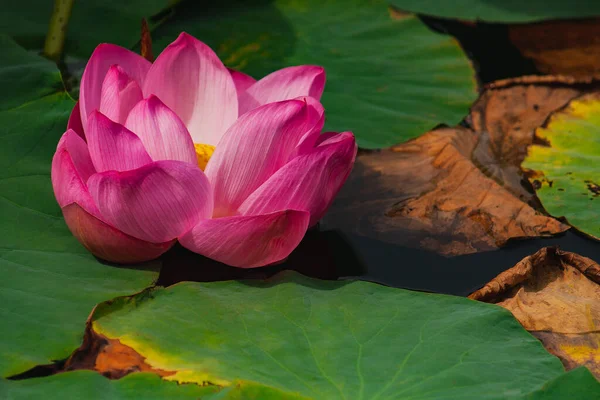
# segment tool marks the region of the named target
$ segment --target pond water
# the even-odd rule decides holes
[[[167,286],[183,280],[200,281],[212,281],[234,279],[260,279],[269,277],[283,270],[294,270],[308,276],[324,279],[360,279],[400,288],[466,296],[524,258],[547,246],[558,246],[563,250],[577,253],[595,260],[600,260],[600,245],[592,240],[570,231],[558,237],[515,241],[499,250],[452,257],[443,256],[429,251],[404,247],[344,232],[312,230],[285,262],[278,265],[252,269],[233,268],[198,255],[178,246],[164,256],[158,284]]]

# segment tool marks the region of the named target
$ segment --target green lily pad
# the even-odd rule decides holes
[[[458,0],[449,1],[431,0],[391,0],[390,3],[402,10],[422,14],[439,17],[475,21],[480,20],[488,22],[520,23],[554,19],[565,19],[591,17],[600,15],[600,3],[595,0],[585,0],[570,2],[562,0]]]
[[[89,371],[75,371],[54,375],[49,377],[14,381],[0,380],[0,398],[13,400],[30,399],[65,400],[76,399],[99,400],[135,400],[140,399],[149,400],[180,399],[225,400],[264,399],[291,400],[304,400],[300,397],[283,393],[276,389],[245,382],[238,382],[232,386],[223,388],[216,386],[202,386],[194,384],[179,384],[162,380],[157,375],[146,373],[135,373],[118,380],[110,380],[95,372]]]
[[[20,373],[37,365],[65,358],[80,344],[87,317],[96,303],[118,296],[138,292],[152,283],[157,276],[156,272],[112,267],[99,262],[86,251],[71,234],[65,224],[53,194],[50,176],[50,164],[59,139],[66,128],[67,120],[75,102],[63,92],[56,93],[56,82],[60,83],[60,77],[52,63],[18,48],[14,43],[3,37],[0,41],[0,86],[5,90],[0,100],[0,217],[3,226],[0,232],[0,323],[0,376],[9,376]],[[15,106],[15,97],[22,103]],[[22,75],[15,74],[15,69],[21,71]]]
[[[30,101],[35,100],[53,93],[64,91],[60,73],[55,65],[32,53],[28,52],[17,44],[7,36],[0,34],[0,49],[2,49],[2,58],[0,62],[0,76],[2,80],[3,88],[3,95],[0,99],[0,110],[16,107]]]
[[[179,384],[162,380],[156,375],[145,373],[135,373],[118,380],[110,380],[92,371],[74,371],[43,378],[28,379],[16,381],[0,380],[0,398],[14,400],[43,398],[49,400],[58,399],[120,400],[137,399],[151,400],[174,399],[231,400],[252,399],[302,400],[306,398],[281,392],[275,389],[246,382],[223,388],[215,386],[201,386],[194,384]],[[513,399],[534,400],[587,400],[596,398],[599,394],[600,385],[586,368],[580,367],[550,381],[539,390],[523,397],[509,396]]]
[[[136,44],[140,38],[140,22],[143,17],[147,18],[158,14],[167,8],[169,4],[175,2],[167,0],[87,0],[75,2],[68,27],[68,33],[64,51],[69,55],[85,58],[89,57],[96,46],[100,43],[108,42],[130,47]],[[29,49],[41,50],[43,47],[53,9],[54,0],[4,1],[0,14],[0,32],[10,35],[20,44]]]
[[[525,169],[532,170],[529,179],[547,212],[556,217],[564,217],[573,227],[599,240],[600,237],[600,94],[591,94],[572,100],[567,107],[554,113],[545,126],[537,129],[536,134],[541,144],[531,146],[522,165]]]
[[[579,367],[548,382],[543,388],[527,397],[527,400],[587,400],[600,398],[600,384],[589,370],[584,367]]]
[[[400,290],[365,282],[337,282],[313,280],[288,271],[266,283],[250,282],[181,283],[165,289],[156,289],[98,306],[92,320],[93,331],[129,346],[142,355],[151,367],[172,373],[164,379],[182,382],[206,382],[227,386],[238,380],[252,382],[313,399],[440,398],[504,399],[529,394],[565,371],[558,359],[545,351],[540,343],[522,328],[509,312],[499,307],[462,298]]]
[[[119,380],[111,380],[93,371],[75,371],[55,375],[48,377],[14,381],[0,380],[0,398],[13,400],[30,399],[65,400],[75,399],[102,400],[129,400],[142,399],[146,400],[181,399],[197,399],[218,391],[215,387],[203,387],[194,384],[182,385],[172,382],[166,382],[156,375],[147,373],[138,373],[129,375]]]
[[[456,124],[466,115],[471,104],[477,96],[474,72],[467,58],[456,41],[450,37],[430,31],[417,17],[391,15],[384,0],[365,1],[319,0],[298,1],[290,0],[276,0],[272,2],[227,0],[209,8],[197,2],[184,3],[176,11],[176,15],[153,32],[154,45],[157,52],[174,40],[181,31],[185,31],[210,45],[229,67],[240,69],[256,78],[260,78],[277,69],[292,65],[315,64],[324,66],[327,73],[327,82],[322,101],[327,111],[326,130],[352,130],[362,148],[383,148],[416,137],[440,123]]]

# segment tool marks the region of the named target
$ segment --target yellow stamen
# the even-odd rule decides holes
[[[215,146],[207,144],[194,144],[197,158],[197,162],[200,169],[204,171],[208,162],[210,158],[214,152]]]

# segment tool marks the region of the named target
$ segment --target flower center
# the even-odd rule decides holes
[[[197,158],[197,162],[200,169],[204,171],[208,162],[210,158],[214,152],[215,146],[207,144],[194,144]]]

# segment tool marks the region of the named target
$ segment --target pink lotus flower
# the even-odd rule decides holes
[[[233,266],[254,268],[284,260],[301,240],[307,229],[322,217],[349,174],[356,154],[356,144],[351,132],[321,134],[325,113],[319,101],[325,82],[324,69],[314,66],[290,67],[277,71],[258,81],[239,72],[227,70],[210,47],[184,33],[163,51],[153,64],[129,50],[109,44],[98,45],[87,65],[80,85],[80,100],[72,112],[66,132],[60,140],[52,165],[52,181],[56,197],[70,230],[86,248],[98,257],[120,263],[140,262],[158,257],[178,240],[188,249]]]

